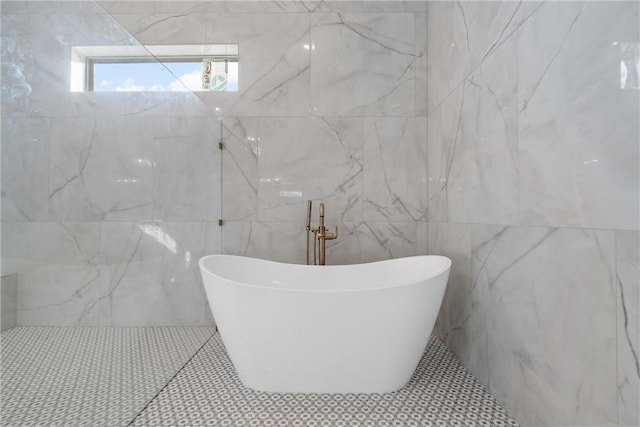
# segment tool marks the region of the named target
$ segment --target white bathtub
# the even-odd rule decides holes
[[[364,264],[340,266],[311,266],[288,264],[228,255],[212,255],[201,258],[199,264],[207,297],[223,341],[240,378],[244,385],[255,390],[271,392],[329,393],[384,393],[399,390],[409,381],[429,340],[444,293],[451,264],[449,258],[438,256],[418,256]]]

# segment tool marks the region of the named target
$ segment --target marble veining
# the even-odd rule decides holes
[[[3,223],[2,238],[3,257],[2,264],[3,271],[12,271],[18,275],[17,292],[17,325],[37,325],[45,322],[59,325],[72,324],[90,324],[98,321],[97,302],[97,292],[103,271],[100,266],[100,223],[84,222],[32,222],[10,223]]]
[[[429,219],[439,221],[491,223],[517,223],[519,216],[519,199],[518,176],[519,172],[518,143],[517,81],[516,44],[512,38],[505,43],[455,90],[445,101],[429,115],[428,125]]]
[[[153,212],[154,140],[152,133],[137,134],[139,127],[152,128],[153,122],[151,118],[130,116],[114,117],[108,122],[102,118],[81,117],[56,119],[52,133],[49,203],[51,216],[61,220],[132,220],[151,217]],[[129,136],[136,135],[135,139]]]
[[[222,136],[225,146],[223,151],[222,172],[224,179],[222,183],[222,203],[223,215],[226,220],[238,220],[249,221],[257,219],[258,201],[258,157],[259,151],[258,118],[243,118],[226,118],[221,121],[223,132]]]
[[[429,84],[428,103],[429,113],[436,108],[472,73],[497,51],[543,5],[544,1],[490,2],[475,2],[454,1],[450,2],[428,2],[429,49],[428,80]]]
[[[364,207],[363,214],[365,220],[408,221],[421,221],[426,219],[426,200],[427,188],[426,165],[426,119],[417,117],[415,118],[365,118],[364,123],[364,168],[363,172],[364,196]],[[401,164],[404,168],[397,168]]]
[[[137,14],[131,13],[113,15],[115,20],[126,29],[126,31],[142,44],[190,43],[195,39],[204,39],[206,26],[205,28],[204,14],[196,13],[153,13],[155,14],[141,13]]]
[[[362,218],[363,143],[361,118],[314,118],[260,119],[258,204],[260,220],[279,221],[283,220],[304,221],[307,199],[319,199],[325,202],[327,209],[326,221],[345,220],[357,220]]]
[[[206,316],[204,294],[198,278],[197,261],[205,252],[205,224],[200,222],[143,222],[139,223],[105,222],[102,227],[102,249],[106,272],[100,287],[100,306],[103,316],[113,325],[136,325],[140,326],[164,324],[168,325],[183,324],[195,326],[205,325],[210,317]]]
[[[640,255],[640,236],[638,232],[628,231],[616,231],[616,272],[617,296],[617,343],[618,361],[617,365],[618,373],[618,425],[632,426],[640,423],[640,407],[639,403],[640,395],[640,366],[639,362],[640,348],[639,306],[640,296],[640,267],[639,263]]]
[[[298,223],[291,221],[239,222],[229,222],[222,229],[222,252],[226,254],[240,255],[276,261],[301,264],[305,262],[305,250],[306,240],[303,221]]]
[[[219,44],[221,40],[233,40],[242,46],[239,70],[239,92],[222,95],[209,92],[201,92],[195,93],[216,116],[300,116],[309,114],[310,49],[309,34],[309,19],[306,14],[292,13],[263,14],[259,13],[239,14],[210,13],[206,15],[206,42]]]
[[[373,262],[388,259],[417,255],[417,222],[390,222],[374,221],[353,223],[348,222],[335,224],[339,227],[341,234],[340,238],[327,243],[327,263],[334,265]]]
[[[638,90],[621,89],[620,64],[623,59],[622,40],[640,40],[637,24],[640,8],[635,2],[428,2],[428,203],[427,252],[448,255],[454,264],[436,330],[461,360],[525,425],[638,425],[638,292],[638,143]]]
[[[479,378],[526,424],[575,425],[585,423],[611,424],[616,422],[615,327],[614,239],[612,232],[565,229],[446,224],[439,227],[430,227],[431,244],[441,253],[451,254],[460,261],[459,271],[453,275],[445,300],[445,311],[439,328],[453,349]],[[559,308],[568,300],[572,301],[570,312]],[[565,262],[575,266],[568,272],[564,267]],[[562,323],[563,328],[552,327]]]
[[[345,115],[349,116],[372,115],[413,115],[415,111],[415,20],[412,15],[402,14],[312,14],[311,44],[313,48],[311,58],[314,71],[311,77],[311,91],[312,113],[320,115]]]
[[[544,5],[518,33],[519,122],[519,178],[522,224],[638,230],[639,224],[639,148],[637,142],[640,137],[638,90],[621,90],[618,69],[621,56],[619,40],[638,40],[639,7],[637,3],[597,3],[587,2]],[[547,30],[547,23],[552,23],[553,31]]]

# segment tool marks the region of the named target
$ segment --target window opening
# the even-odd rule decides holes
[[[163,45],[159,46],[101,46],[85,47],[77,46],[72,49],[71,78],[71,91],[118,92],[161,91],[203,91],[230,92],[238,90],[238,45]],[[151,56],[155,51],[158,55]]]

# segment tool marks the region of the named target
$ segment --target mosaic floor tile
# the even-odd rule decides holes
[[[139,415],[132,424],[138,426],[404,426],[475,426],[488,427],[517,426],[518,424],[496,401],[437,338],[431,340],[415,373],[407,386],[396,393],[367,395],[363,394],[283,394],[256,392],[242,385],[229,359],[219,334],[215,334],[190,361]]]
[[[213,328],[159,327],[155,328],[19,327],[2,332],[0,336],[1,409],[0,422],[1,426],[62,425],[120,426],[128,424],[212,335]]]

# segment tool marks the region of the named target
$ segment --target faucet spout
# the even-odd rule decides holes
[[[326,227],[324,222],[325,212],[325,207],[323,202],[320,203],[319,208],[319,224],[317,228],[311,226],[311,213],[312,201],[308,199],[307,206],[307,221],[306,225],[307,235],[307,265],[309,265],[309,233],[314,233],[314,265],[316,261],[316,243],[318,244],[319,254],[318,265],[326,265],[326,240],[333,240],[338,238],[338,228],[335,229],[335,233],[329,232]]]
[[[328,232],[324,222],[325,211],[324,207],[324,203],[320,203],[319,213],[320,211],[319,220],[319,231],[317,236],[319,241],[319,265],[326,265],[326,240],[332,240],[337,238],[337,226],[336,229],[336,233]]]

